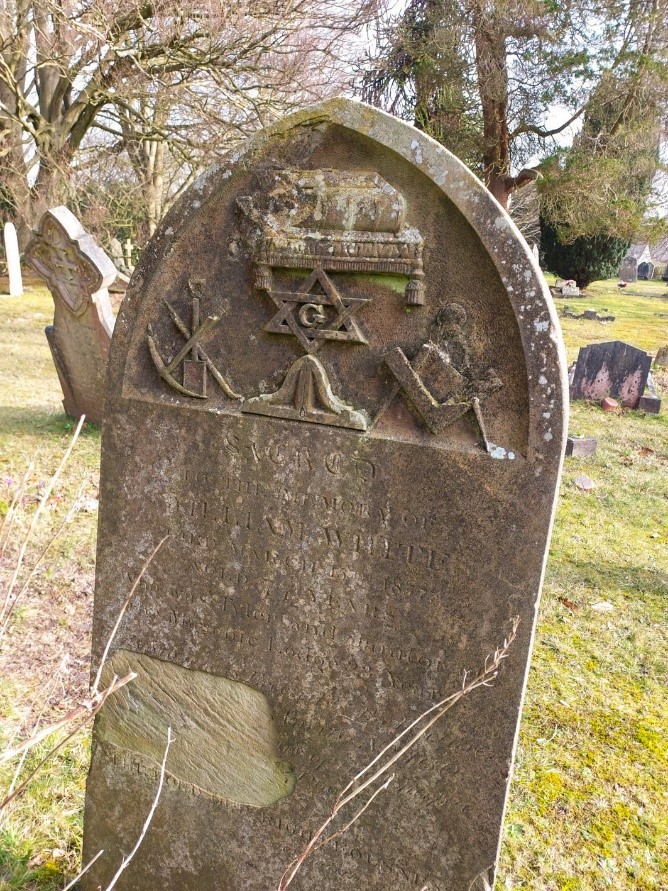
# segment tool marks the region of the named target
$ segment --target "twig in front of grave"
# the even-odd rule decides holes
[[[78,882],[85,874],[90,868],[104,852],[102,848],[62,890],[63,891],[70,891]]]
[[[53,533],[34,562],[20,588],[10,601],[11,585],[5,602],[7,609],[3,612],[0,624],[0,637],[5,633],[11,617],[20,599],[24,595],[50,549],[59,538],[66,526],[72,519],[79,509],[82,494],[86,483],[82,482],[73,503],[57,530]],[[16,571],[20,568],[17,564]]]
[[[437,703],[425,711],[407,727],[390,741],[350,782],[339,794],[328,816],[302,851],[291,862],[281,877],[277,891],[285,891],[307,860],[317,851],[349,830],[379,794],[388,788],[394,777],[389,772],[443,716],[458,702],[479,687],[491,686],[503,661],[507,656],[517,636],[519,617],[512,619],[511,629],[502,646],[486,657],[484,664],[476,676],[468,680],[469,674],[465,673],[461,689]],[[363,805],[342,828],[330,834],[326,834],[337,817],[346,806],[365,793],[368,797]]]
[[[18,512],[18,508],[23,498],[29,480],[34,470],[34,461],[31,461],[20,483],[15,490],[11,502],[0,527],[0,561],[4,556],[7,546],[11,538],[11,531]]]
[[[99,712],[108,697],[131,681],[136,677],[136,673],[131,672],[122,678],[115,676],[107,688],[77,706],[56,722],[37,732],[17,746],[0,753],[0,764],[26,752],[52,734],[76,721],[76,726],[52,748],[40,761],[23,782],[0,801],[0,813],[25,790],[34,777],[49,759]]]
[[[105,891],[112,891],[122,873],[134,857],[145,837],[150,825],[161,795],[164,782],[168,752],[173,739],[171,732],[171,727],[168,727],[167,734],[167,741],[161,765],[158,787],[152,804],[138,839],[135,845],[128,855],[124,857],[118,869]]]
[[[155,548],[145,562],[139,574],[135,580],[126,599],[121,608],[106,644],[102,657],[92,688],[93,696],[97,693],[105,663],[106,663],[111,646],[125,614],[139,584],[150,565],[162,546],[169,536],[165,535]]]
[[[468,888],[468,891],[475,891],[475,886],[478,888],[478,891],[493,891],[493,887],[489,877],[494,873],[494,868],[493,866],[483,870],[474,877]],[[476,885],[479,881],[479,886]]]
[[[164,536],[145,562],[122,606],[107,642],[89,697],[67,712],[63,717],[40,730],[34,732],[19,744],[0,752],[0,765],[19,755],[24,760],[27,752],[50,736],[74,723],[74,728],[65,735],[40,761],[30,774],[18,787],[14,788],[17,780],[16,774],[9,791],[0,802],[0,813],[25,790],[36,774],[53,755],[94,717],[101,709],[108,697],[137,677],[135,672],[130,672],[120,679],[115,675],[103,690],[99,689],[102,673],[112,644],[122,620],[142,578],[168,536]]]
[[[20,596],[24,592],[38,565],[44,557],[46,553],[62,530],[64,524],[51,539],[39,557],[38,562],[30,572],[27,580],[15,596],[14,591],[17,584],[20,572],[23,567],[27,548],[32,539],[41,516],[44,511],[55,486],[71,454],[86,417],[82,415],[68,446],[56,470],[45,487],[26,534],[20,546],[13,573],[5,594],[0,612],[0,637],[5,631],[12,613]],[[12,503],[12,516],[9,523],[13,524],[19,502],[15,498]],[[30,471],[30,467],[19,489],[22,498]],[[65,522],[70,519],[69,513]]]

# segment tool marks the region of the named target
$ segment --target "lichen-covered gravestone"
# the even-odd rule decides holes
[[[34,270],[46,280],[54,301],[54,322],[45,331],[64,396],[63,403],[66,414],[77,419],[84,413],[89,421],[101,425],[104,412],[105,381],[108,352],[114,325],[114,318],[108,291],[116,276],[116,270],[111,260],[84,229],[78,219],[63,205],[45,212],[26,251],[26,258]]]
[[[580,348],[570,391],[572,400],[586,400],[599,401],[608,396],[619,399],[624,407],[637,408],[645,389],[653,358],[642,350],[620,341],[591,344]]]
[[[168,726],[174,734],[163,792],[143,843],[116,887],[128,891],[270,891],[328,813],[335,795],[398,731],[462,684],[464,669],[476,670],[520,615],[519,636],[493,687],[472,693],[393,767],[395,777],[350,830],[307,860],[292,889],[469,891],[483,886],[493,873],[564,443],[565,373],[557,320],[536,263],[510,220],[470,172],[433,140],[394,118],[355,102],[336,100],[287,118],[204,175],[168,217],[144,253],[119,315],[111,355],[103,449],[93,655],[97,664],[134,579],[161,538],[169,536],[144,576],[115,637],[105,678],[135,670],[139,677],[108,701],[97,722],[87,794],[84,861],[105,850],[85,878],[86,889],[103,888],[137,840],[155,795]]]

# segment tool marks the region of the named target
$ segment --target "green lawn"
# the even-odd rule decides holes
[[[668,800],[666,647],[668,472],[668,405],[660,417],[631,412],[605,413],[581,402],[572,407],[571,431],[599,437],[599,451],[592,459],[567,459],[540,614],[496,888],[541,891],[667,889]],[[22,718],[28,727],[42,707],[48,716],[85,694],[95,536],[99,433],[91,427],[83,432],[31,554],[57,525],[81,490],[81,506],[49,555],[17,612],[10,633],[0,645],[0,708],[3,742],[7,743]],[[36,468],[28,488],[29,510],[63,454],[74,426],[63,416],[59,386],[42,329],[51,319],[51,299],[43,289],[31,288],[23,299],[0,298],[0,520],[13,488],[32,458]],[[0,891],[55,891],[76,873],[80,849],[82,807],[89,741],[84,733],[62,749],[0,824]],[[591,306],[618,316],[611,324],[563,320],[569,360],[575,359],[579,345],[620,338],[652,352],[668,341],[668,284],[639,283],[620,292],[613,281],[593,284],[584,300],[558,300],[579,312]],[[589,495],[576,488],[574,478],[584,471],[598,484]],[[11,783],[13,769],[0,769],[0,789]],[[66,652],[70,659],[59,675],[55,670]],[[666,374],[659,379],[668,393]]]

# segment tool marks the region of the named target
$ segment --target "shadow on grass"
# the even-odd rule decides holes
[[[55,414],[36,407],[21,407],[14,405],[0,405],[0,435],[33,434],[41,435],[48,434],[59,436],[71,434],[76,426],[76,421],[62,413]],[[100,437],[100,429],[96,424],[86,423],[79,435],[93,439]]]
[[[668,594],[668,572],[634,565],[603,563],[586,560],[574,560],[568,559],[560,562],[558,566],[548,564],[547,583],[555,583],[566,588],[569,581],[607,592],[616,589],[625,595],[639,595],[648,594],[658,596]]]

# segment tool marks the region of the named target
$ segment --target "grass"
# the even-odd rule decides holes
[[[596,407],[577,402],[572,408],[571,431],[598,437],[599,449],[593,458],[567,458],[540,614],[496,888],[538,891],[659,891],[668,887],[668,831],[666,654],[668,451],[668,408],[658,417],[631,412],[603,413]],[[57,703],[64,688],[75,697],[86,685],[96,514],[93,510],[79,512],[38,576],[0,653],[0,712],[7,735],[33,700]],[[61,394],[42,328],[50,321],[51,299],[41,288],[31,288],[23,299],[0,299],[0,515],[10,488],[4,480],[19,478],[31,457],[37,462],[32,495],[54,470],[68,442],[73,424],[62,415]],[[76,872],[81,838],[81,817],[89,741],[84,734],[60,752],[0,826],[0,891],[54,891]],[[579,346],[599,340],[621,339],[653,352],[668,339],[668,304],[665,283],[638,283],[621,292],[614,281],[591,285],[586,299],[560,301],[580,311],[591,306],[618,316],[613,324],[563,320],[569,359],[575,359]],[[88,499],[95,502],[99,456],[99,431],[88,427],[82,435],[46,523],[55,527],[83,482]],[[598,484],[589,495],[576,488],[574,478],[584,471]],[[54,683],[54,669],[65,651],[70,654],[68,673]],[[0,786],[12,777],[0,769]],[[666,375],[657,379],[668,391]]]
[[[659,281],[639,282],[629,285],[624,289],[618,289],[616,282],[606,281],[593,283],[587,288],[585,297],[560,299],[555,300],[560,316],[569,363],[576,360],[579,348],[588,344],[613,340],[621,340],[654,354],[658,347],[668,343],[668,282]],[[576,319],[563,318],[561,315],[564,305],[580,315],[585,309],[593,308],[601,315],[615,315],[615,321],[607,323]]]

